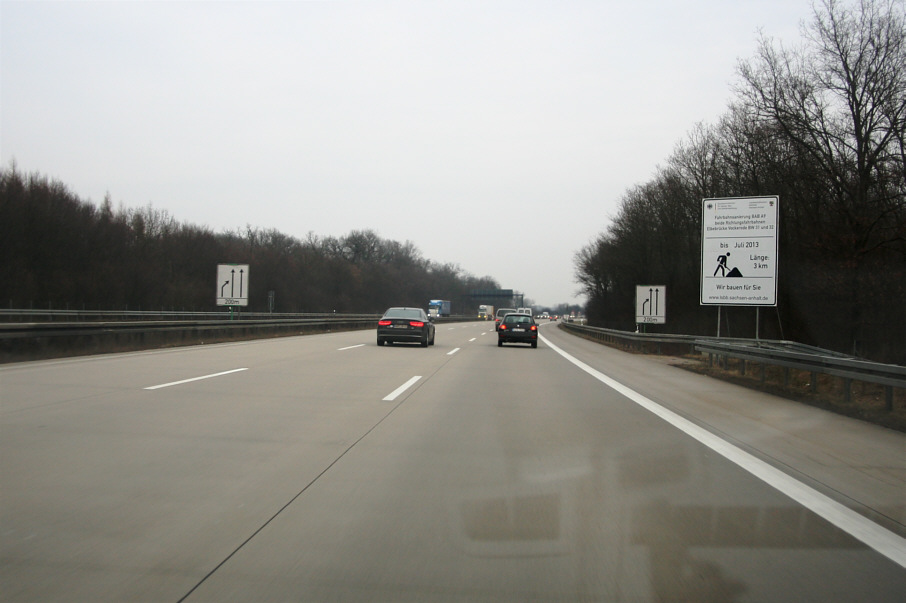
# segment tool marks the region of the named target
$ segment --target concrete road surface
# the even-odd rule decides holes
[[[438,325],[435,347],[376,346],[374,330],[0,366],[0,598],[4,601],[763,601],[902,601],[906,583],[906,435],[686,372],[662,359],[626,354],[565,334],[545,323],[538,349],[517,345],[498,348],[492,322]]]

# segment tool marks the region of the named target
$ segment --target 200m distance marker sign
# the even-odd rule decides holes
[[[776,306],[779,198],[775,196],[759,197],[703,199],[701,270],[701,305],[714,305]]]
[[[248,306],[249,274],[249,264],[218,264],[217,269],[217,281],[216,306]]]

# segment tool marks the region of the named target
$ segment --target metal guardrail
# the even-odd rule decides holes
[[[287,328],[305,327],[310,328],[336,326],[359,328],[367,328],[375,326],[378,316],[354,317],[287,319],[258,319],[226,320],[222,318],[205,320],[104,321],[19,323],[0,323],[0,339],[16,339],[91,335],[115,333],[133,333],[171,331],[247,330],[251,329],[272,330]]]
[[[129,312],[39,311],[41,320],[34,322],[8,322],[11,312],[21,320],[24,316],[35,317],[35,310],[13,311],[0,309],[0,362],[94,353],[143,349],[153,347],[293,335],[341,330],[360,330],[376,328],[380,314],[291,314],[247,313],[230,315],[224,312],[189,313],[185,312]],[[475,320],[471,317],[453,316],[434,319],[439,323]]]
[[[714,338],[684,335],[633,333],[564,323],[563,328],[594,339],[636,347],[641,350],[652,345],[657,347],[657,353],[661,353],[661,344],[678,344],[689,346],[690,350],[708,354],[711,365],[715,356],[725,362],[727,358],[741,359],[740,370],[745,375],[747,361],[758,362],[761,367],[761,379],[765,381],[765,365],[784,366],[785,385],[789,385],[789,368],[813,373],[811,381],[812,390],[816,391],[818,373],[841,377],[844,381],[844,397],[848,402],[851,397],[851,385],[853,380],[874,383],[884,386],[887,410],[893,410],[893,387],[906,389],[906,367],[867,361],[831,351],[790,341]]]
[[[713,356],[740,359],[740,372],[745,373],[747,360],[761,364],[762,382],[765,378],[764,371],[766,365],[782,366],[785,370],[785,385],[789,380],[789,369],[796,369],[812,373],[811,386],[813,392],[817,390],[817,374],[822,373],[842,378],[844,385],[844,398],[848,403],[851,399],[851,386],[853,380],[874,383],[885,386],[886,409],[893,410],[893,387],[906,389],[906,367],[872,362],[838,355],[808,353],[796,350],[779,349],[776,345],[760,345],[757,341],[748,345],[707,341],[697,341],[695,347],[698,351],[709,354],[709,361],[713,362]]]
[[[695,336],[670,334],[653,334],[623,331],[581,325],[573,322],[561,321],[559,327],[586,337],[607,343],[624,345],[642,352],[653,348],[656,353],[660,354],[666,343],[672,346],[687,347],[689,352],[694,352]]]
[[[117,310],[23,309],[0,309],[0,324],[12,322],[59,322],[138,321],[179,320],[213,320],[288,319],[320,319],[324,320],[358,318],[379,318],[378,314],[338,314],[334,312],[312,313],[269,313],[237,311],[231,314],[229,310],[213,311],[173,310]]]
[[[159,310],[82,310],[0,309],[0,326],[10,323],[78,322],[158,321],[163,320],[177,321],[190,320],[198,321],[263,320],[339,320],[360,319],[377,320],[382,315],[374,313],[338,313],[334,312],[292,313],[251,312],[238,310],[232,313],[227,310],[215,311]],[[437,322],[450,322],[476,319],[471,316],[457,315],[437,318]]]

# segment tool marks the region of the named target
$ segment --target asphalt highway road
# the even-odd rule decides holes
[[[521,344],[498,348],[492,323],[438,324],[435,347],[377,346],[372,330],[0,366],[0,601],[515,601],[903,601],[906,579],[906,435],[693,374],[662,359],[626,354],[571,336],[545,323],[537,350]]]

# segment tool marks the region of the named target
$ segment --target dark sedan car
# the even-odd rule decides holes
[[[424,347],[434,345],[435,335],[435,326],[424,311],[420,308],[394,307],[387,310],[378,322],[377,337],[377,343],[380,347],[385,343],[406,342],[418,342]]]
[[[537,348],[538,330],[537,325],[532,316],[525,314],[518,314],[513,313],[505,315],[502,320],[497,331],[498,337],[498,347],[502,347],[504,343],[516,342],[529,343],[533,348]]]

